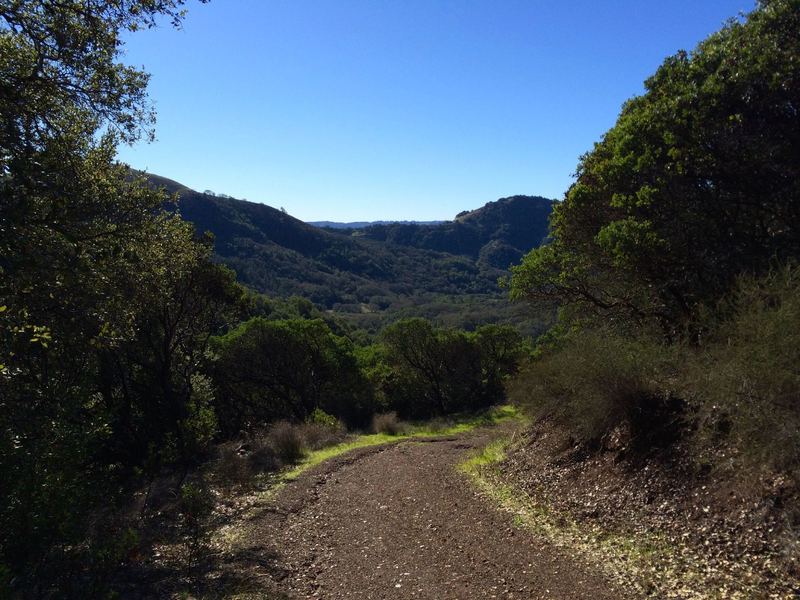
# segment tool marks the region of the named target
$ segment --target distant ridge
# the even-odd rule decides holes
[[[446,221],[419,221],[409,220],[395,221],[389,220],[387,221],[381,220],[366,222],[362,221],[358,222],[345,222],[323,221],[312,221],[307,223],[316,227],[336,229],[360,229],[376,225],[407,224],[426,226],[437,225],[444,223]]]
[[[524,322],[531,317],[524,306],[510,303],[498,285],[498,279],[508,274],[508,267],[546,239],[548,220],[554,201],[542,197],[516,196],[489,203],[479,209],[459,213],[455,220],[438,223],[393,222],[341,229],[323,228],[299,220],[283,211],[261,203],[235,199],[223,194],[200,193],[168,178],[146,174],[153,185],[179,195],[177,210],[183,219],[194,224],[198,232],[208,231],[214,235],[215,259],[236,271],[239,281],[260,292],[277,297],[303,296],[322,308],[340,314],[356,324],[373,331],[401,316],[424,316],[449,326],[470,328],[489,322]],[[538,331],[538,324],[525,328]]]

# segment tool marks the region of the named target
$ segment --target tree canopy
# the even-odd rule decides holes
[[[205,342],[214,330],[223,326],[240,293],[231,275],[210,263],[208,244],[197,240],[192,227],[162,209],[167,197],[132,177],[128,167],[115,162],[116,144],[150,136],[154,119],[146,96],[147,74],[119,63],[122,32],[153,26],[160,17],[179,25],[183,0],[0,0],[0,478],[0,572],[12,572],[21,583],[57,580],[58,572],[48,572],[48,562],[85,548],[86,522],[80,507],[115,497],[121,476],[145,464],[157,465],[163,460],[185,460],[216,432],[209,410],[210,392],[199,370]]]
[[[615,126],[579,162],[576,181],[551,216],[551,243],[529,253],[513,271],[510,288],[514,297],[558,302],[638,322],[653,321],[672,331],[694,318],[700,306],[715,304],[742,272],[762,273],[775,261],[800,256],[800,165],[797,159],[800,146],[800,3],[796,0],[765,0],[742,21],[734,19],[691,51],[670,56],[646,83],[646,93],[626,103]]]

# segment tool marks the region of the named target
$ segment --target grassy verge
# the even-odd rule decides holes
[[[302,474],[325,461],[339,456],[351,451],[362,448],[396,443],[420,438],[443,437],[464,433],[482,426],[489,426],[513,420],[521,420],[525,418],[513,405],[500,405],[479,414],[452,415],[446,421],[442,420],[404,424],[403,432],[396,435],[382,433],[354,435],[344,442],[309,452],[296,464],[277,473],[264,474],[256,480],[256,490],[249,494],[243,514],[251,518],[259,510],[268,505],[279,491]],[[240,537],[241,531],[238,523],[247,518],[243,516],[234,524],[225,525],[217,529],[214,535],[219,549],[230,549]]]
[[[303,473],[325,461],[356,449],[398,442],[415,438],[428,437],[441,437],[464,433],[481,426],[488,426],[515,419],[522,418],[516,407],[509,405],[502,405],[477,415],[458,415],[454,416],[444,423],[438,423],[426,422],[409,424],[402,433],[391,435],[384,433],[366,434],[358,435],[349,440],[339,444],[311,452],[296,465],[281,473],[278,478],[279,485],[295,480]]]
[[[746,567],[727,564],[715,564],[695,549],[674,538],[670,538],[655,532],[635,534],[609,531],[594,523],[580,522],[571,516],[557,513],[544,502],[537,499],[503,480],[497,467],[505,457],[512,440],[508,438],[493,442],[458,465],[458,470],[467,475],[483,494],[499,507],[513,515],[514,524],[531,532],[576,558],[593,564],[623,588],[645,597],[678,598],[686,600],[782,598],[763,594],[763,581]]]

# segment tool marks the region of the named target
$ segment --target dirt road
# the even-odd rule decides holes
[[[335,599],[479,599],[488,598],[614,600],[626,597],[595,572],[513,524],[512,516],[495,510],[490,500],[480,497],[466,477],[454,468],[472,450],[482,447],[498,434],[497,430],[478,430],[461,436],[427,441],[408,441],[389,446],[360,450],[330,461],[305,474],[275,497],[275,506],[252,521],[241,543],[242,551],[270,548],[274,559],[272,571],[279,574],[280,584],[291,597]]]

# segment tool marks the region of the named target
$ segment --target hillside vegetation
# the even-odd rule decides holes
[[[779,594],[798,587],[798,501],[800,497],[800,172],[800,0],[762,0],[751,14],[729,23],[690,52],[669,57],[645,84],[645,93],[625,103],[615,126],[579,161],[576,180],[561,203],[526,196],[502,199],[438,225],[390,224],[337,232],[312,227],[268,206],[197,192],[163,178],[140,176],[115,160],[117,145],[153,135],[153,112],[146,93],[148,74],[120,63],[123,36],[164,21],[181,24],[183,0],[106,2],[19,0],[0,4],[0,538],[0,597],[109,597],[117,593],[120,569],[137,567],[159,555],[163,534],[184,548],[190,566],[208,549],[205,525],[223,491],[296,463],[308,452],[341,440],[347,428],[399,433],[404,419],[445,419],[455,414],[483,410],[510,397],[537,419],[535,433],[553,425],[559,440],[547,439],[561,471],[515,469],[517,479],[563,484],[563,495],[581,494],[585,461],[605,457],[623,473],[614,491],[600,482],[574,503],[588,520],[598,497],[619,492],[606,506],[619,515],[635,478],[655,467],[680,480],[698,524],[706,485],[716,488],[734,517],[725,532],[707,526],[691,557],[713,553],[722,566],[758,554],[757,573],[743,589]],[[642,513],[657,520],[676,513],[654,490],[641,493]],[[526,334],[549,326],[556,305],[559,321],[532,346]],[[496,281],[503,276],[517,305],[509,307]],[[565,485],[564,465],[577,475]]]
[[[658,458],[683,475],[695,497],[705,497],[706,485],[729,490],[723,511],[737,526],[770,533],[760,547],[762,572],[736,584],[763,598],[796,584],[797,538],[797,508],[800,495],[800,392],[798,332],[800,328],[798,260],[800,256],[800,183],[797,158],[800,147],[800,4],[795,0],[763,1],[745,20],[732,21],[691,51],[669,57],[645,84],[646,93],[625,103],[617,123],[579,163],[577,179],[551,217],[551,242],[529,253],[512,271],[511,294],[531,302],[557,302],[561,307],[559,324],[541,339],[534,356],[512,386],[512,396],[540,418],[558,425],[565,441],[555,451],[571,448],[575,460],[611,453],[633,466]],[[715,529],[703,552],[737,562],[736,552],[745,542]],[[587,495],[575,502],[593,502]]]
[[[395,315],[423,303],[445,302],[462,312],[451,297],[477,298],[476,309],[502,301],[495,284],[501,269],[483,267],[469,257],[358,239],[314,228],[266,206],[195,192],[166,179],[148,180],[115,160],[117,145],[152,135],[153,115],[146,93],[147,74],[119,63],[122,36],[165,20],[181,24],[183,0],[104,2],[22,0],[0,6],[0,363],[0,597],[109,597],[119,568],[156,555],[161,535],[176,535],[194,559],[203,547],[203,520],[216,504],[205,479],[207,464],[237,464],[230,446],[257,448],[246,463],[262,474],[298,460],[306,449],[341,439],[344,426],[391,428],[398,418],[431,417],[484,408],[505,398],[502,383],[512,374],[528,346],[515,328],[485,323],[486,315],[477,315],[469,332],[436,325],[422,318],[400,320],[373,337],[312,304],[341,309],[349,303],[366,314],[396,303]],[[180,194],[179,211],[161,186]],[[148,524],[171,518],[165,532]],[[270,289],[272,298],[252,290]]]
[[[535,396],[581,426],[580,439],[593,442],[624,421],[640,434],[669,422],[659,411],[707,414],[704,427],[717,423],[729,443],[749,445],[757,440],[734,427],[746,414],[771,416],[786,410],[779,420],[791,424],[800,387],[780,366],[797,358],[790,339],[796,329],[797,260],[800,256],[800,185],[797,156],[800,140],[797,106],[800,87],[800,12],[796,1],[766,1],[743,22],[732,22],[690,52],[668,58],[646,84],[646,93],[625,103],[619,121],[580,162],[577,180],[551,217],[552,242],[529,253],[512,271],[511,295],[533,301],[558,302],[562,307],[562,323],[549,337],[530,376],[552,390]],[[685,369],[708,372],[698,380]],[[553,376],[551,370],[564,368],[564,378]],[[608,378],[601,390],[591,382]],[[763,360],[757,374],[751,367]]]
[[[179,214],[199,231],[210,231],[214,236],[214,251],[218,259],[236,272],[239,281],[260,292],[279,297],[303,296],[322,308],[335,311],[357,326],[375,331],[398,317],[423,316],[451,326],[471,328],[491,322],[515,323],[533,334],[549,321],[549,310],[540,317],[507,302],[497,282],[524,253],[542,243],[553,202],[543,198],[520,196],[498,200],[449,222],[434,225],[402,224],[375,225],[361,229],[334,231],[311,226],[267,205],[196,192],[165,178],[149,175],[150,182],[178,196]]]

